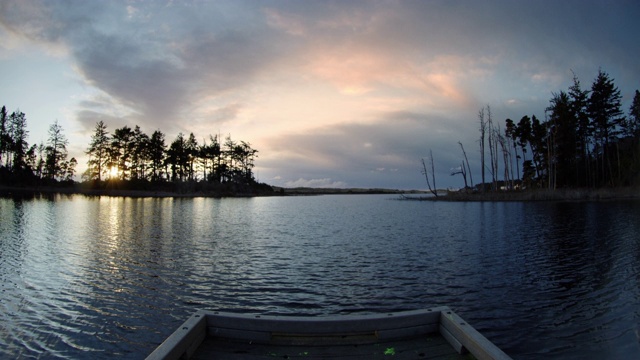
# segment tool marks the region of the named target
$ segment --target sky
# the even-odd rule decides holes
[[[568,90],[575,72],[584,89],[589,89],[600,68],[610,75],[623,95],[623,111],[627,113],[636,89],[640,88],[640,1],[541,0],[533,1],[312,1],[222,1],[60,1],[0,0],[0,105],[26,113],[30,144],[46,142],[48,127],[57,120],[69,141],[69,155],[78,158],[78,174],[86,170],[86,150],[97,121],[104,121],[108,130],[139,125],[147,135],[161,129],[169,145],[179,133],[194,133],[200,141],[217,134],[248,142],[259,152],[254,171],[258,181],[285,187],[309,186],[313,187],[427,189],[420,160],[433,154],[437,188],[458,188],[464,185],[462,176],[449,173],[464,160],[459,142],[464,145],[476,184],[480,178],[478,110],[490,105],[493,119],[503,125],[506,118],[517,120],[526,115],[542,118],[553,92]]]

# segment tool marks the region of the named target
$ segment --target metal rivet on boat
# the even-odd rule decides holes
[[[258,315],[256,315],[255,318],[260,318],[260,316]]]
[[[181,328],[184,330],[188,330],[190,328],[186,327]]]
[[[199,318],[201,316],[199,315],[195,315],[196,318]]]
[[[463,322],[461,322],[460,325],[467,325]]]

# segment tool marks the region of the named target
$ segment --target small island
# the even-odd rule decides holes
[[[4,193],[28,192],[39,193],[78,193],[90,195],[133,196],[210,196],[214,197],[235,196],[251,196],[273,194],[273,188],[266,184],[257,182],[253,175],[254,162],[258,152],[248,142],[233,140],[230,134],[223,139],[220,135],[208,136],[209,140],[199,143],[192,132],[187,136],[181,133],[167,146],[164,132],[156,130],[149,136],[138,127],[123,126],[110,133],[102,120],[97,123],[86,153],[89,157],[87,170],[81,175],[82,182],[75,182],[77,160],[73,157],[69,158],[67,147],[68,141],[61,126],[56,122],[50,126],[46,143],[28,145],[26,115],[18,110],[8,115],[5,105],[0,112],[0,190]]]

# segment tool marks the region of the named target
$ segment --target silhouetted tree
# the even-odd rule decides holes
[[[64,163],[64,173],[65,175],[64,180],[67,181],[73,181],[73,178],[75,174],[75,169],[77,165],[77,161],[73,156],[70,160]]]
[[[624,121],[623,113],[621,109],[621,97],[619,89],[615,86],[612,79],[610,79],[608,74],[600,69],[598,75],[592,84],[591,93],[589,100],[588,111],[595,140],[596,148],[596,152],[600,159],[598,166],[599,168],[600,180],[602,184],[614,185],[614,172],[612,162],[612,152],[609,145],[617,140],[617,138],[621,133],[620,126]]]
[[[462,143],[461,142],[457,142],[460,146],[463,153],[464,159],[465,162],[462,163],[463,168],[466,161],[467,170],[466,173],[468,173],[470,178],[471,185],[472,189],[474,186],[472,174],[467,156],[467,155]],[[466,186],[466,175],[465,177],[465,188]]]
[[[636,90],[632,103],[629,110],[629,115],[624,123],[624,135],[632,137],[640,137],[640,91]]]
[[[48,135],[49,135],[45,149],[46,158],[45,163],[45,177],[51,180],[55,179],[58,180],[62,180],[66,178],[68,164],[65,163],[68,154],[67,151],[68,140],[64,134],[61,126],[57,120],[49,127]]]
[[[166,144],[165,143],[165,136],[159,129],[153,132],[149,142],[149,148],[148,150],[151,169],[151,179],[156,182],[162,180],[163,176],[163,169],[165,161]]]
[[[166,161],[168,165],[171,169],[171,181],[184,181],[186,177],[187,173],[188,163],[188,155],[186,149],[186,141],[183,134],[179,133],[175,140],[171,144],[167,153]]]
[[[45,152],[46,148],[43,142],[37,145],[34,144],[30,149],[29,152],[32,153],[33,158],[33,164],[32,168],[35,175],[38,179],[43,178],[45,169]]]
[[[577,166],[576,161],[578,157],[576,144],[578,143],[576,130],[578,129],[577,119],[574,115],[569,95],[564,90],[558,93],[554,93],[549,106],[546,110],[548,114],[549,129],[551,137],[551,156],[548,160],[551,166],[550,170],[551,172],[552,186],[567,187],[576,185],[577,173]]]
[[[243,182],[250,182],[253,178],[252,170],[254,166],[254,161],[257,156],[258,150],[252,149],[250,143],[244,142],[246,141],[241,141],[237,148],[238,158],[238,162],[240,165],[240,169]]]
[[[568,94],[570,99],[570,106],[577,125],[576,132],[576,175],[576,186],[589,186],[591,183],[590,179],[591,169],[591,143],[592,135],[589,118],[587,110],[589,91],[581,89],[580,82],[574,72],[573,77],[573,83],[569,90]]]
[[[436,182],[433,157],[431,149],[430,152],[430,156],[429,154],[430,160],[431,174],[432,176],[430,181],[429,174],[429,172],[425,163],[424,159],[421,159],[423,167],[423,173],[426,179],[429,191],[435,196],[437,197],[438,195],[437,193]]]
[[[535,164],[536,176],[537,181],[540,182],[539,186],[544,186],[547,182],[546,178],[548,173],[548,156],[549,140],[547,124],[541,122],[534,114],[531,119],[531,129],[532,129],[530,141],[530,145],[532,152],[533,163]]]
[[[482,187],[481,191],[485,191],[485,182],[486,184],[485,177],[485,147],[486,131],[487,124],[485,120],[485,116],[484,107],[478,112],[478,119],[480,123],[479,132],[480,130],[480,137],[479,141],[480,145],[481,161],[481,169]]]
[[[211,143],[208,149],[208,153],[211,158],[212,162],[212,171],[210,172],[211,180],[209,180],[219,184],[222,180],[222,175],[226,167],[223,161],[223,154],[220,142],[220,139],[218,135],[214,136],[210,135],[210,139]]]
[[[524,115],[518,123],[515,130],[514,134],[517,139],[517,143],[521,149],[523,160],[523,164],[527,159],[526,155],[532,133],[531,117]],[[524,171],[524,163],[523,165],[523,173]]]
[[[629,149],[627,158],[621,166],[622,168],[626,170],[625,178],[625,182],[632,185],[635,179],[640,178],[640,97],[640,92],[636,89],[632,103],[629,110],[629,114],[625,122],[624,131],[626,137],[624,140]]]
[[[492,176],[492,190],[496,191],[498,187],[498,158],[498,151],[499,137],[500,133],[499,128],[493,126],[493,119],[490,106],[486,105],[487,113],[486,111],[487,118],[486,122],[488,133],[488,140],[490,159],[490,172]]]
[[[96,180],[101,181],[103,176],[109,170],[110,158],[110,139],[109,134],[107,131],[107,127],[103,121],[99,121],[95,126],[89,147],[85,153],[89,156],[88,167],[84,177],[88,180]]]
[[[145,133],[141,131],[140,127],[136,125],[133,131],[131,148],[133,149],[130,157],[131,161],[131,178],[138,180],[146,179],[146,171],[150,156],[149,157],[150,139]]]
[[[505,122],[505,138],[508,140],[509,148],[514,150],[515,154],[515,161],[516,175],[515,179],[520,179],[520,168],[519,161],[520,157],[518,154],[516,143],[517,127],[514,122],[514,121],[508,118]],[[511,178],[514,178],[513,170],[513,166],[511,166]]]
[[[195,178],[195,170],[196,160],[198,156],[199,146],[194,134],[195,133],[190,133],[189,137],[186,141],[185,146],[185,153],[187,157],[187,162],[186,171],[188,176],[188,180],[191,181],[197,180]]]
[[[28,149],[27,136],[28,138],[27,122],[25,114],[18,110],[17,110],[11,114],[9,120],[9,131],[11,140],[10,147],[13,157],[11,167],[14,173],[21,173],[25,171],[26,164],[25,157]]]
[[[111,138],[110,161],[110,167],[116,167],[121,180],[126,180],[130,178],[131,172],[131,159],[134,147],[134,134],[131,128],[127,126],[123,126],[122,128],[115,129]]]
[[[2,166],[2,160],[4,156],[6,162],[7,158],[6,154],[9,149],[11,143],[11,139],[9,131],[9,118],[5,105],[0,110],[0,166]]]

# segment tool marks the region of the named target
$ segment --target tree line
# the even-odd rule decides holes
[[[168,145],[164,133],[158,129],[150,135],[145,134],[137,124],[133,129],[128,126],[117,128],[110,133],[102,120],[95,125],[86,153],[89,157],[87,169],[81,176],[84,184],[94,188],[116,187],[121,188],[137,188],[160,187],[164,184],[197,183],[228,185],[247,187],[265,186],[256,182],[253,174],[254,162],[258,152],[248,142],[233,140],[229,134],[223,140],[220,135],[210,136],[199,143],[193,132],[186,136],[181,133]],[[49,127],[47,141],[29,146],[27,141],[28,135],[26,115],[18,109],[9,115],[4,105],[0,111],[0,183],[23,186],[73,184],[77,163],[74,157],[69,158],[67,147],[69,143],[60,124],[56,121]]]
[[[68,153],[67,149],[68,141],[57,121],[49,127],[47,141],[29,146],[27,140],[29,132],[27,128],[27,119],[25,114],[18,109],[9,115],[5,105],[0,110],[0,183],[31,185],[36,183],[59,182],[72,182],[75,174],[75,169],[77,162],[74,157],[68,159]]]
[[[89,157],[88,168],[82,176],[85,181],[103,181],[108,180],[166,182],[191,182],[202,181],[214,183],[232,183],[249,185],[255,182],[253,173],[254,163],[258,150],[252,148],[249,142],[233,140],[229,134],[223,141],[219,135],[210,135],[199,144],[193,132],[186,136],[180,132],[170,145],[166,145],[165,134],[159,130],[154,131],[150,136],[146,134],[136,125],[133,129],[127,126],[115,129],[110,135],[104,122],[100,121],[95,126],[91,141],[86,153]]]
[[[632,186],[640,183],[640,93],[637,89],[626,117],[621,105],[622,96],[613,79],[601,69],[589,89],[583,89],[577,76],[573,75],[573,83],[568,89],[554,92],[544,113],[544,119],[526,115],[517,122],[506,118],[503,129],[494,121],[490,106],[483,107],[478,114],[480,136],[481,172],[482,182],[481,189],[550,188],[590,188]],[[467,185],[467,171],[454,171],[451,175],[462,174]],[[464,169],[464,159],[460,168]]]

